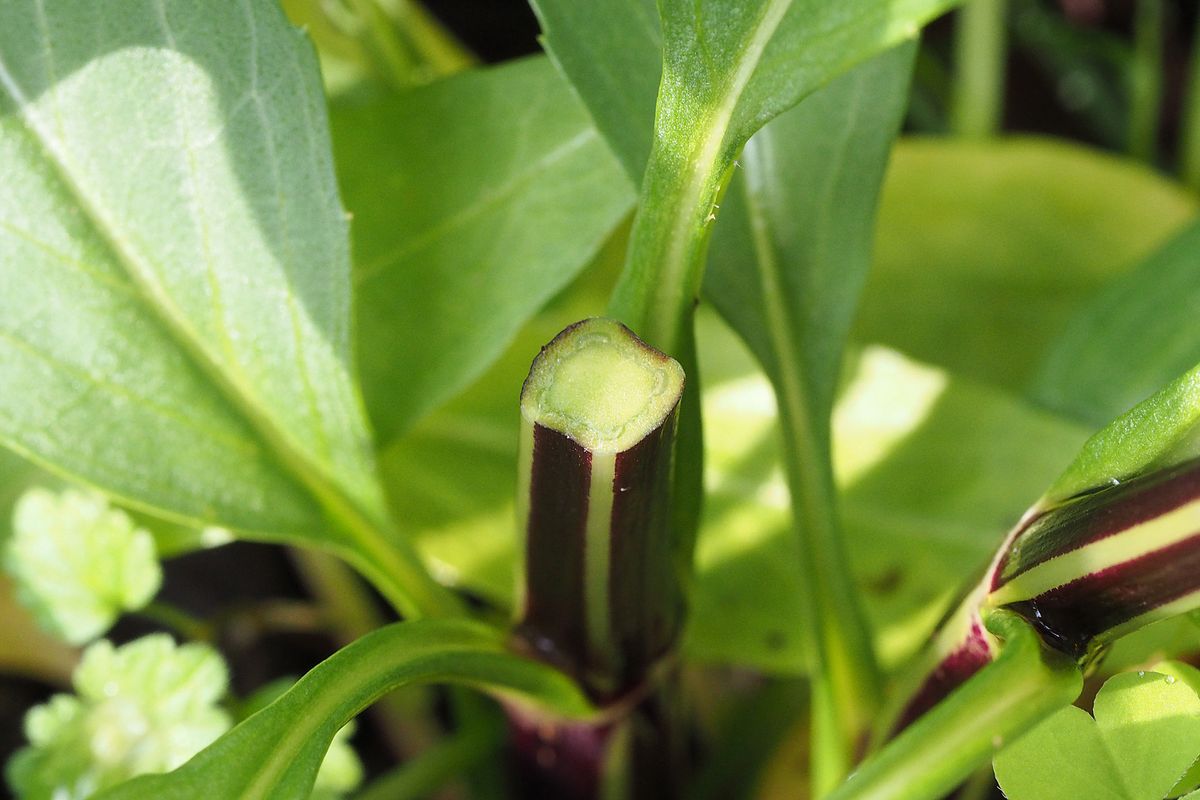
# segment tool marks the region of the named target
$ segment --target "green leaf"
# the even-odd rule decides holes
[[[1094,719],[1081,709],[1068,706],[998,753],[994,763],[997,777],[1007,796],[1015,800],[1071,800],[1082,797],[1122,800],[1162,800],[1200,753],[1200,699],[1194,687],[1174,674],[1181,670],[1195,671],[1185,665],[1167,665],[1165,674],[1158,672],[1123,673],[1108,680],[1095,698]]]
[[[1029,392],[1046,406],[1099,424],[1117,416],[1088,442],[1071,466],[1047,494],[1045,502],[1053,502],[1109,482],[1186,459],[1200,453],[1200,340],[1193,322],[1200,307],[1200,276],[1193,253],[1200,242],[1200,226],[1193,225],[1093,298],[1074,317],[1045,358]]]
[[[656,8],[652,0],[600,0],[583,4],[565,0],[534,0],[548,51],[582,97],[632,179],[640,179],[650,155],[656,99],[661,96],[660,118],[681,129],[699,127],[707,119],[688,115],[698,107],[716,111],[728,121],[710,128],[730,156],[762,125],[835,76],[904,39],[915,37],[918,27],[956,4],[955,0],[906,0],[898,4],[869,0],[832,4],[814,0],[758,0],[752,3],[670,0]],[[665,42],[665,60],[659,56]]]
[[[1099,427],[1127,410],[1200,362],[1200,329],[1193,323],[1200,315],[1200,262],[1195,258],[1200,249],[1200,224],[1192,224],[1131,270],[1112,281],[1077,310],[1039,364],[1028,391],[1036,402]]]
[[[922,361],[947,367],[955,374],[1024,392],[1047,350],[1077,310],[1108,281],[1155,250],[1196,213],[1196,199],[1149,169],[1073,144],[1033,138],[1010,138],[980,143],[941,139],[903,140],[894,153],[880,205],[875,258],[853,334],[856,341],[885,343]]]
[[[915,46],[905,44],[844,75],[765,128],[748,143],[724,200],[714,235],[704,287],[708,299],[749,346],[775,384],[784,405],[794,405],[794,423],[810,428],[820,441],[827,427],[846,338],[870,261],[877,194],[903,111]]]
[[[340,729],[333,739],[318,770],[310,800],[332,800],[354,790],[362,781],[364,767],[349,740],[358,728],[356,722],[352,720]],[[275,680],[261,687],[236,706],[237,722],[241,721],[264,709],[284,695],[296,682],[295,677],[283,677]]]
[[[522,325],[587,264],[632,204],[632,189],[569,87],[545,58],[539,57],[456,77],[424,89],[363,104],[348,98],[336,104],[332,119],[341,184],[353,218],[359,356],[367,399],[375,426],[386,443],[467,386],[497,358]]]
[[[107,640],[89,646],[72,680],[77,695],[56,695],[46,704],[33,708],[25,718],[25,731],[31,745],[18,753],[9,764],[9,780],[23,800],[83,799],[137,775],[174,769],[230,728],[229,716],[215,705],[226,690],[228,675],[220,654],[204,644],[188,644],[177,647],[167,634],[154,634],[115,649]]]
[[[172,774],[142,777],[101,795],[97,800],[166,800],[202,797],[236,797],[242,800],[306,797],[313,784],[320,764],[336,733],[352,718],[380,696],[400,686],[425,682],[452,682],[478,687],[515,699],[541,704],[567,716],[584,716],[591,712],[588,702],[568,678],[547,666],[514,655],[506,650],[502,632],[462,620],[429,620],[388,625],[353,643],[313,669],[277,701],[246,720]]]
[[[3,566],[15,579],[18,598],[32,610],[43,627],[73,644],[83,644],[103,634],[123,612],[142,608],[160,589],[162,574],[151,533],[136,526],[125,512],[110,507],[102,496],[69,490],[57,495],[43,489],[30,489],[16,504],[12,536],[3,544]]]
[[[655,0],[593,0],[583,3],[566,0],[531,0],[543,30],[542,43],[558,68],[572,83],[631,180],[640,182],[650,153],[655,106],[662,69],[662,41],[658,10]]]
[[[117,11],[62,1],[12,7],[0,32],[0,158],[8,187],[0,199],[0,341],[0,441],[40,463],[177,521],[224,525],[262,538],[300,538],[339,548],[369,571],[392,600],[414,614],[443,603],[400,542],[388,538],[364,415],[351,377],[348,242],[330,157],[320,81],[310,46],[273,3],[226,4],[216,11],[179,0],[132,3]]]

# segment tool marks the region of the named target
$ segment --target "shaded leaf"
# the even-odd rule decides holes
[[[341,184],[353,218],[359,357],[366,396],[376,428],[385,442],[406,431],[415,421],[463,389],[500,355],[522,325],[586,265],[631,206],[633,190],[567,85],[545,58],[536,57],[491,69],[470,73],[407,94],[360,103],[346,97],[333,108],[333,127]]]
[[[1200,362],[1200,329],[1193,323],[1200,315],[1200,224],[1191,224],[1131,270],[1112,281],[1076,311],[1039,364],[1028,391],[1034,400],[1052,409],[1099,426],[1116,417]]]

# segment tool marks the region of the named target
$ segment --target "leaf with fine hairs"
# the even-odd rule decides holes
[[[0,38],[0,162],[7,181],[0,203],[0,381],[0,442],[46,466],[176,521],[224,525],[254,537],[318,542],[370,564],[382,553],[400,563],[404,546],[380,531],[386,516],[350,359],[350,274],[346,220],[335,186],[321,85],[311,45],[274,4],[245,1],[212,8],[179,0],[141,1],[115,8],[53,0],[45,3],[5,3]],[[392,578],[382,580],[390,597],[413,612],[434,602],[408,599]]]

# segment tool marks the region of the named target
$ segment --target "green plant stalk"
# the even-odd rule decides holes
[[[1187,79],[1186,95],[1183,106],[1183,117],[1181,130],[1180,159],[1180,173],[1182,181],[1194,191],[1200,191],[1200,15],[1197,15]]]
[[[1004,641],[1000,655],[860,767],[828,800],[935,800],[946,795],[1004,746],[1058,709],[1072,702],[1082,690],[1082,674],[1071,659],[1044,646],[1036,632],[1015,614],[997,610],[988,620],[989,630]]]
[[[703,498],[703,448],[698,361],[695,347],[693,319],[713,225],[717,222],[720,199],[732,176],[735,162],[719,158],[721,138],[727,124],[726,118],[716,134],[698,135],[682,145],[667,133],[656,136],[644,178],[640,201],[631,231],[625,266],[609,302],[608,315],[625,323],[649,344],[678,359],[689,377],[679,413],[672,482],[672,533],[677,571],[686,585],[692,572],[693,550],[699,527]],[[708,125],[698,124],[693,131],[708,131]]]
[[[660,116],[632,232],[626,265],[610,302],[609,313],[629,325],[651,344],[679,358],[689,370],[692,315],[700,287],[713,224],[719,224],[719,203],[737,165],[724,139],[728,124],[728,109],[719,101],[706,106],[684,97],[670,117],[691,119],[691,136],[682,137],[665,127],[660,97]],[[815,786],[827,790],[850,770],[855,742],[879,693],[874,655],[841,548],[836,521],[831,516],[833,493],[827,446],[822,450],[808,427],[802,392],[783,386],[781,396],[801,406],[783,412],[792,493],[799,515],[797,530],[801,538],[803,584],[810,588],[806,604],[806,629],[820,632],[812,672],[814,679],[814,716],[818,742],[814,748]],[[702,492],[698,437],[688,435],[689,416],[699,421],[697,404],[685,397],[681,414],[677,470],[698,467],[688,477],[676,471],[676,520],[697,509]],[[687,537],[678,524],[676,536]]]
[[[806,629],[812,632],[809,667],[812,683],[812,785],[815,798],[825,796],[850,772],[859,738],[867,728],[881,698],[880,679],[865,617],[851,581],[834,513],[834,491],[828,458],[823,458],[804,420],[786,411],[780,414],[783,428],[794,523],[800,546],[800,573],[805,577],[803,601]]]
[[[355,12],[363,22],[367,32],[370,49],[378,54],[390,82],[398,89],[407,88],[419,82],[415,76],[421,66],[417,57],[412,53],[398,34],[391,21],[380,8],[375,0],[349,0]]]
[[[809,669],[813,682],[813,791],[819,797],[833,789],[849,771],[858,736],[866,729],[881,697],[880,679],[867,623],[849,569],[836,516],[836,492],[832,476],[830,432],[827,413],[813,409],[808,384],[799,366],[803,361],[795,352],[800,336],[781,299],[785,290],[758,195],[746,185],[744,195],[754,245],[762,265],[762,296],[774,348],[779,355],[775,390],[781,408],[779,413],[796,534],[799,540],[800,572],[805,576],[803,602],[805,629],[813,632]]]
[[[477,65],[478,59],[465,46],[416,0],[397,0],[390,8],[391,15],[406,35],[410,44],[423,64],[437,77],[445,77]]]
[[[503,741],[497,731],[489,729],[476,729],[452,737],[436,745],[373,782],[357,796],[357,800],[419,800],[433,796],[446,785],[498,751]]]
[[[211,624],[174,605],[160,601],[153,601],[135,613],[139,616],[160,624],[187,639],[200,642],[211,642],[214,637],[214,630]]]
[[[386,624],[373,597],[362,582],[358,574],[342,561],[328,554],[309,549],[291,548],[292,562],[309,592],[315,597],[340,646],[346,646]],[[430,714],[431,699],[425,691],[417,691],[387,694],[372,709],[385,734],[390,749],[398,759],[407,759],[416,751],[429,747],[436,737],[436,725]]]
[[[1135,7],[1134,30],[1134,51],[1129,74],[1130,98],[1130,113],[1127,144],[1127,153],[1145,162],[1152,163],[1156,155],[1162,99],[1163,43],[1166,11],[1162,0],[1137,0]]]
[[[1005,79],[1006,43],[1006,0],[973,0],[963,6],[956,16],[954,92],[952,110],[952,130],[959,136],[981,138],[995,136],[1001,123]]]
[[[694,309],[698,297],[709,240],[719,212],[719,200],[732,175],[733,163],[720,157],[719,140],[711,133],[680,143],[668,135],[658,136],[652,149],[631,234],[626,263],[608,306],[608,315],[623,322],[649,344],[678,359],[685,353]],[[699,121],[695,129],[705,131],[709,126]]]

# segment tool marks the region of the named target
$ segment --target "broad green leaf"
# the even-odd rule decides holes
[[[228,672],[219,654],[209,646],[195,643],[178,646],[165,634],[153,634],[115,649],[106,639],[88,647],[72,679],[76,695],[59,694],[27,713],[24,729],[31,745],[16,754],[7,773],[18,795],[27,800],[82,800],[137,775],[175,769],[226,731],[232,725],[228,715],[215,704],[227,690]]]
[[[1026,137],[979,143],[941,139],[903,140],[894,153],[881,200],[874,261],[853,335],[857,341],[886,343],[922,361],[945,366],[955,373],[1023,392],[1049,346],[1066,326],[1076,310],[1109,280],[1147,256],[1196,215],[1196,198],[1146,168],[1072,144]]]
[[[37,487],[26,492],[16,504],[12,534],[0,550],[4,568],[15,580],[18,598],[33,611],[42,626],[72,644],[83,644],[103,634],[123,612],[139,609],[151,600],[162,584],[162,573],[151,533],[137,526],[123,510],[111,508],[103,496],[68,490],[58,495]]]
[[[348,646],[317,666],[277,701],[246,720],[173,773],[139,778],[102,795],[96,800],[166,800],[202,797],[235,797],[245,800],[307,797],[320,764],[335,734],[353,717],[386,692],[412,683],[451,682],[477,687],[519,700],[541,704],[567,716],[586,716],[591,710],[587,700],[568,678],[545,665],[513,655],[505,649],[505,634],[485,626],[461,620],[433,620],[394,624],[378,630]]]
[[[1028,391],[1037,403],[1100,427],[1200,363],[1200,329],[1194,324],[1200,313],[1200,224],[1192,224],[1131,270],[1112,281],[1086,303],[1072,316],[1039,365]]]
[[[1192,457],[1200,452],[1200,341],[1194,322],[1200,306],[1200,275],[1194,255],[1200,242],[1200,227],[1192,226],[1092,299],[1075,316],[1044,359],[1030,389],[1031,396],[1048,407],[1097,423],[1117,417],[1088,441],[1081,453],[1046,495],[1046,503],[1154,468]]]
[[[1180,669],[1191,670],[1185,665],[1166,666],[1161,672],[1124,673],[1108,680],[1095,698],[1094,719],[1076,706],[1063,709],[1001,751],[994,760],[997,779],[1010,800],[1071,800],[1082,797],[1122,800],[1162,800],[1200,753],[1200,698],[1192,684],[1173,675]]]
[[[531,4],[539,19],[543,32],[542,43],[558,68],[571,82],[591,113],[596,126],[606,139],[632,181],[640,182],[650,152],[656,99],[662,72],[662,40],[658,8],[655,0],[593,0],[581,3],[570,0],[532,0]]]
[[[712,158],[723,148],[729,158],[759,127],[835,76],[906,38],[913,38],[921,25],[958,3],[954,0],[861,0],[833,4],[815,0],[757,0],[748,4],[721,0],[665,0],[657,9],[651,0],[600,0],[583,4],[567,0],[534,0],[548,50],[587,105],[632,179],[640,179],[650,155],[656,98],[665,132],[708,126],[700,135],[714,136]],[[709,121],[708,112],[724,119]]]
[[[435,593],[397,543],[376,532],[385,515],[360,402],[351,377],[349,254],[345,220],[335,185],[320,84],[311,47],[274,4],[246,2],[213,9],[180,0],[130,2],[119,9],[61,1],[38,4],[7,2],[0,34],[0,160],[7,180],[0,206],[0,385],[0,441],[36,461],[177,521],[225,525],[257,537],[299,537],[336,547],[369,567],[392,600],[414,612],[438,602],[406,595]],[[329,529],[322,507],[340,523]]]
[[[353,220],[359,359],[371,417],[385,443],[406,430],[418,419],[462,390],[499,356],[521,326],[587,264],[631,205],[633,190],[568,86],[543,56],[491,69],[470,73],[410,93],[357,104],[349,97],[336,104],[332,118],[340,180]]]
[[[331,800],[355,789],[362,781],[364,768],[350,740],[357,730],[357,723],[353,720],[339,730],[335,735],[317,773],[309,800]],[[237,722],[241,721],[264,709],[287,692],[296,682],[295,677],[282,677],[259,688],[236,707]]]

